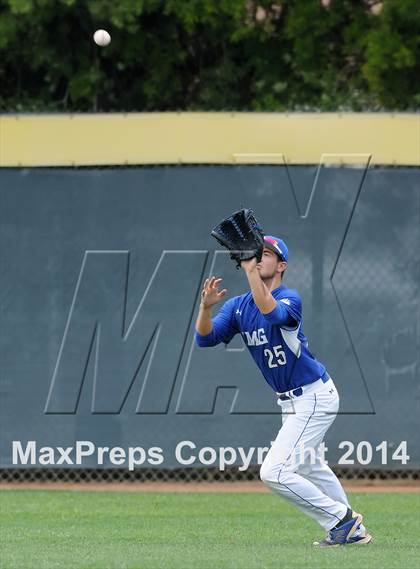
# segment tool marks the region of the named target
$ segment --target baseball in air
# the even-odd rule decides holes
[[[105,30],[101,29],[97,29],[99,30],[96,30],[93,36],[94,42],[99,46],[107,46],[111,41],[111,37],[109,33]]]

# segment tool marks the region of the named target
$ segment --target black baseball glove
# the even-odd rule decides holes
[[[262,229],[255,218],[253,211],[250,209],[242,209],[235,212],[221,222],[211,231],[211,235],[216,238],[219,243],[230,251],[230,258],[236,262],[238,270],[241,266],[241,261],[248,260],[256,256],[257,262],[261,261],[264,244],[264,235]]]

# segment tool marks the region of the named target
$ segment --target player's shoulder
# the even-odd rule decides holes
[[[253,299],[252,292],[247,292],[240,295],[235,296],[228,300],[231,302],[230,307],[236,311],[237,310],[242,311],[242,309],[246,308],[249,304],[253,304]]]
[[[300,293],[295,289],[289,288],[285,285],[281,285],[272,291],[273,296],[278,300],[285,300],[289,299],[289,300],[297,302],[301,302]]]
[[[226,311],[231,311],[236,310],[237,307],[239,303],[238,299],[241,297],[235,296],[230,298],[223,303],[222,308]]]

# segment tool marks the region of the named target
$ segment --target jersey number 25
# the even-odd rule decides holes
[[[268,367],[273,368],[278,367],[278,365],[286,365],[286,357],[285,353],[282,348],[282,345],[273,346],[272,352],[269,348],[264,350],[264,355],[268,357]]]

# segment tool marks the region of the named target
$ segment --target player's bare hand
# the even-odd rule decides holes
[[[213,276],[209,279],[205,280],[201,294],[201,304],[203,308],[208,308],[214,305],[223,299],[228,289],[219,290],[219,286],[223,278],[217,278]]]

